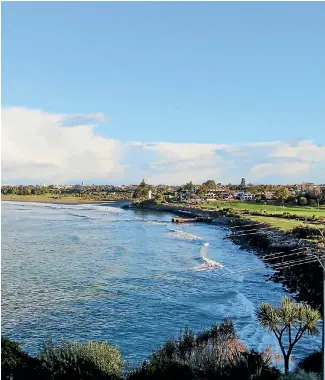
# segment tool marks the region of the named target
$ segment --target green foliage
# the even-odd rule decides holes
[[[299,198],[299,204],[302,205],[307,205],[308,201],[307,201],[306,197],[303,197],[303,196]]]
[[[167,379],[172,380],[193,380],[193,375],[192,371],[188,365],[179,363],[174,361],[163,361],[159,362],[151,363],[144,365],[140,368],[133,371],[128,375],[128,380],[140,380],[144,379],[149,380],[163,380]]]
[[[261,304],[257,312],[257,317],[261,326],[273,332],[279,343],[284,359],[285,372],[288,373],[289,369],[289,362],[292,351],[294,347],[304,334],[307,333],[310,335],[317,335],[319,332],[317,328],[317,324],[321,320],[321,316],[318,310],[315,310],[308,305],[294,303],[289,297],[283,297],[279,307],[274,307],[273,305],[266,303]],[[287,344],[283,343],[287,337]]]
[[[276,192],[276,198],[281,201],[283,205],[285,201],[286,200],[289,198],[290,194],[288,188],[284,187],[280,187]]]
[[[229,374],[231,378],[236,379],[243,379],[266,380],[275,380],[279,377],[280,373],[277,369],[271,366],[271,356],[266,356],[255,351],[251,350],[250,352],[245,352],[240,355],[235,356],[232,363],[229,366]]]
[[[246,182],[245,178],[242,178],[241,181],[240,187],[241,189],[245,189],[246,187]]]
[[[185,189],[183,190],[190,191],[194,190],[195,186],[192,182],[191,180],[189,183],[185,184],[183,188]]]
[[[255,379],[276,379],[278,372],[270,367],[270,361],[261,354],[254,352],[247,353],[245,348],[238,340],[231,320],[227,319],[218,325],[213,325],[210,329],[201,331],[196,336],[192,330],[186,329],[180,333],[178,339],[170,339],[165,342],[162,347],[156,350],[140,368],[129,375],[129,379],[135,380],[140,379],[186,379],[201,380],[218,379],[223,380],[239,379],[246,380]]]
[[[88,342],[83,344],[76,341],[73,343],[63,340],[58,345],[54,345],[51,341],[46,341],[43,345],[43,347],[38,356],[44,366],[51,374],[51,378],[57,380],[81,380],[104,379],[116,379],[121,373],[123,366],[123,362],[119,351],[116,346],[109,346],[106,341],[100,343],[93,341]]]
[[[208,186],[204,184],[202,185],[201,185],[198,192],[200,197],[203,198],[205,197],[205,195],[209,190]]]
[[[323,372],[322,361],[322,352],[320,351],[314,351],[303,359],[298,363],[298,368],[307,372],[314,372],[321,373]]]
[[[202,184],[205,185],[209,190],[212,189],[216,189],[217,186],[214,180],[209,180],[204,183]]]
[[[296,372],[294,372],[281,377],[280,380],[322,380],[322,378],[321,374],[317,373],[311,373],[313,372],[308,373],[302,370]]]
[[[20,348],[19,344],[4,337],[1,337],[1,375],[3,379],[19,380],[24,379],[41,379],[44,371],[42,371],[41,364],[38,359],[31,357]]]
[[[149,187],[148,186],[143,179],[137,188],[134,194],[134,197],[137,198],[148,198]]]

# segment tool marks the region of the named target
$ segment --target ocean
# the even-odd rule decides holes
[[[138,210],[125,210],[108,204],[71,205],[13,202],[2,202],[2,334],[20,342],[27,352],[35,354],[44,340],[50,337],[57,342],[63,337],[70,340],[106,340],[110,343],[118,345],[124,359],[132,365],[138,364],[144,359],[167,338],[178,336],[180,330],[189,327],[196,332],[228,317],[232,318],[239,337],[247,347],[261,350],[270,345],[276,353],[280,351],[273,335],[260,327],[255,316],[256,307],[263,301],[277,304],[285,293],[281,285],[266,281],[272,272],[269,268],[238,274],[229,273],[253,267],[262,267],[263,263],[254,253],[243,250],[225,238],[226,228],[208,224],[188,224],[176,225],[171,223],[172,214]],[[301,358],[321,345],[320,337],[305,337],[294,351],[294,358]],[[223,268],[214,268],[215,263],[223,264]]]

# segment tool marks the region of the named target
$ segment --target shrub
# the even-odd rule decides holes
[[[271,367],[271,357],[267,357],[262,354],[252,350],[249,352],[245,352],[235,358],[235,359],[229,366],[228,372],[231,378],[236,379],[250,379],[254,378],[256,380],[274,380],[278,379],[280,375],[280,371],[273,367]]]
[[[120,375],[123,367],[123,362],[119,351],[116,346],[109,346],[106,341],[100,343],[93,341],[88,342],[83,344],[76,341],[72,343],[67,341],[63,340],[57,345],[54,345],[50,339],[44,343],[38,357],[42,361],[43,365],[51,374],[52,379],[68,380],[115,379]]]
[[[307,205],[308,202],[307,201],[306,197],[300,197],[299,202],[300,205]]]
[[[291,230],[291,233],[296,236],[296,237],[305,239],[310,237],[314,237],[321,236],[321,235],[320,231],[316,228],[307,226],[297,226]]]
[[[1,374],[3,379],[19,380],[22,379],[41,379],[45,371],[42,371],[41,364],[38,359],[30,356],[22,350],[19,344],[4,337],[1,337]]]
[[[319,373],[323,372],[322,363],[322,352],[320,351],[314,351],[299,362],[298,367],[298,368],[307,372],[319,372]]]
[[[172,380],[193,380],[193,374],[191,370],[188,365],[182,364],[172,361],[161,362],[159,362],[151,363],[147,365],[143,365],[140,369],[130,372],[127,378],[129,380],[140,380],[144,379],[149,380],[163,380],[167,379]]]
[[[142,366],[141,368],[129,375],[129,379],[191,379],[196,380],[203,379],[207,380],[211,379],[230,380],[239,378],[243,380],[253,379],[276,379],[278,372],[269,367],[269,363],[261,354],[253,352],[247,353],[244,345],[239,342],[236,335],[232,321],[227,319],[218,325],[213,325],[210,329],[201,331],[196,336],[192,330],[186,329],[180,335],[178,339],[170,339],[165,342],[163,346],[155,351]]]
[[[289,375],[283,376],[282,375],[281,380],[322,380],[322,376],[318,373],[311,373],[313,372],[308,373],[302,370],[299,370],[299,371],[292,373],[287,374]]]

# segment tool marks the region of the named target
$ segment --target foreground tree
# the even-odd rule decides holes
[[[266,303],[261,304],[257,312],[257,317],[261,326],[273,332],[279,343],[284,360],[285,373],[288,374],[289,370],[289,363],[293,348],[306,332],[310,335],[316,335],[320,333],[316,326],[321,319],[321,316],[318,310],[315,310],[308,305],[301,304],[297,304],[287,297],[282,298],[280,307],[274,307],[273,305]]]

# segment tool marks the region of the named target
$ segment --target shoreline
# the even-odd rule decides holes
[[[304,265],[285,266],[284,264],[292,259],[292,253],[299,249],[307,248],[311,251],[317,252],[315,245],[288,233],[262,223],[246,219],[241,218],[237,215],[223,215],[217,212],[201,210],[195,207],[189,207],[178,205],[157,205],[149,204],[137,206],[131,204],[122,208],[129,209],[167,212],[180,216],[188,215],[192,217],[210,216],[213,220],[208,222],[200,221],[197,223],[207,223],[216,225],[226,227],[230,233],[225,238],[231,240],[233,244],[256,255],[263,261],[265,265],[274,271],[266,280],[281,283],[286,292],[291,293],[294,299],[299,302],[305,302],[323,313],[322,306],[322,269],[318,263],[314,261]],[[305,252],[301,253],[296,252],[298,256],[297,260],[302,258],[307,257]],[[271,259],[265,259],[265,254],[271,254],[275,257]],[[286,258],[287,254],[290,258]],[[313,272],[313,276],[309,275]]]

